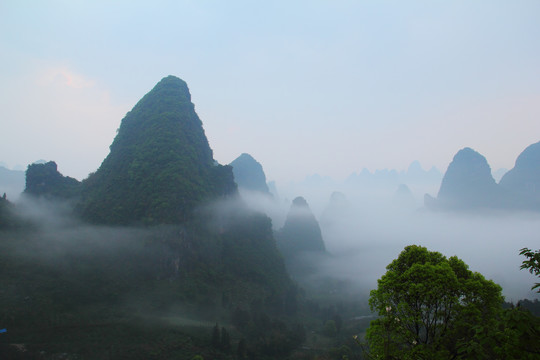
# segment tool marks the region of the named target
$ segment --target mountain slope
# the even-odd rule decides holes
[[[266,181],[266,177],[261,164],[255,160],[252,156],[246,153],[243,153],[229,164],[233,169],[234,178],[239,188],[248,190],[261,192],[266,194],[270,193]]]
[[[468,209],[500,206],[501,202],[501,193],[496,183],[491,174],[491,169],[484,156],[470,148],[464,148],[455,155],[446,172],[443,178],[437,199],[426,200],[426,205],[430,207],[435,207],[445,209]]]
[[[516,159],[515,166],[502,177],[499,183],[500,186],[511,194],[511,201],[510,206],[533,209],[540,209],[540,141],[527,147]]]
[[[278,246],[286,258],[296,255],[303,252],[315,252],[324,253],[326,250],[319,224],[310,209],[306,201],[303,197],[298,197],[294,199],[283,227],[279,232],[278,241]]]
[[[53,160],[45,163],[35,163],[28,166],[26,173],[26,186],[24,193],[28,195],[65,199],[74,198],[78,196],[80,189],[80,182],[72,177],[64,176],[57,170],[57,165]]]
[[[185,82],[175,76],[168,76],[160,81],[149,93],[145,95],[123,119],[115,139],[110,147],[110,152],[97,171],[83,182],[83,201],[78,208],[84,219],[97,223],[128,224],[138,224],[181,223],[190,218],[195,207],[206,200],[236,193],[236,187],[230,167],[216,164],[203,129],[201,121],[195,111],[188,88]]]

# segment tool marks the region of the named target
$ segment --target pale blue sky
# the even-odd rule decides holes
[[[299,180],[313,172],[341,179],[366,167],[371,170],[385,168],[406,169],[413,160],[419,160],[425,169],[435,165],[443,172],[457,151],[467,145],[485,155],[492,168],[511,168],[518,154],[530,144],[540,140],[540,1],[151,1],[0,1],[0,122],[2,133],[0,160],[11,166],[24,165],[39,159],[56,160],[62,173],[81,179],[95,171],[108,152],[108,148],[125,113],[163,77],[172,74],[186,80],[215,156],[220,163],[228,163],[245,151],[262,163],[269,180]]]

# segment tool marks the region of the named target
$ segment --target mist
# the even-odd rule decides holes
[[[396,188],[381,186],[373,188],[347,186],[327,181],[311,186],[302,187],[295,184],[279,188],[280,198],[270,198],[256,193],[243,191],[242,196],[249,206],[265,213],[272,218],[275,230],[281,229],[292,199],[296,196],[304,196],[319,223],[329,257],[313,257],[317,271],[312,276],[310,282],[331,279],[347,283],[349,292],[367,301],[369,291],[377,287],[377,281],[386,271],[386,266],[399,255],[405,246],[414,244],[424,246],[431,251],[438,251],[447,257],[456,256],[464,261],[471,271],[478,272],[501,286],[506,300],[516,302],[520,299],[539,299],[539,294],[529,290],[537,279],[532,274],[519,268],[524,258],[518,254],[522,247],[537,248],[540,226],[540,214],[528,212],[485,211],[467,212],[433,212],[424,208],[418,194],[425,189],[436,195],[434,184],[418,184],[412,186],[414,202],[406,204],[396,202],[395,195]],[[344,201],[337,207],[330,206],[330,198],[335,189],[344,195]]]
[[[71,203],[32,197],[22,195],[16,203],[15,212],[25,229],[3,232],[0,248],[11,268],[18,272],[14,279],[24,279],[27,271],[40,274],[22,283],[4,284],[2,292],[6,299],[18,299],[32,305],[28,313],[43,311],[40,317],[55,325],[77,324],[86,321],[98,323],[112,314],[121,314],[145,322],[170,321],[169,317],[174,317],[174,321],[193,321],[199,325],[201,312],[184,306],[183,297],[179,295],[176,301],[166,289],[174,285],[173,279],[182,279],[183,273],[189,265],[184,261],[191,253],[179,254],[179,248],[187,241],[184,227],[179,225],[162,225],[151,227],[94,225],[83,222],[75,216]],[[76,312],[78,317],[73,319],[52,314],[60,309],[63,313]],[[212,311],[206,311],[211,317]]]
[[[337,288],[324,290],[334,291],[344,298],[358,303],[360,308],[367,310],[369,291],[377,287],[377,281],[386,271],[386,267],[407,245],[416,244],[441,253],[447,257],[456,256],[464,261],[472,271],[478,272],[501,286],[506,300],[514,302],[525,298],[534,299],[540,296],[529,289],[537,279],[527,271],[519,269],[523,258],[518,251],[524,247],[536,247],[540,225],[540,213],[498,211],[458,213],[429,211],[424,209],[416,197],[414,206],[396,203],[389,187],[371,191],[366,189],[341,187],[342,201],[330,207],[331,185],[304,187],[304,192],[296,194],[304,197],[320,225],[328,256],[305,255],[304,260],[312,263],[314,271],[308,280],[310,286],[334,284]],[[170,267],[172,257],[178,257],[178,249],[170,249],[166,243],[160,248],[145,249],[145,244],[170,237],[179,237],[180,227],[164,226],[151,228],[95,226],[83,223],[73,216],[73,210],[69,202],[54,202],[22,196],[16,204],[18,215],[33,226],[33,230],[25,232],[16,239],[6,238],[3,246],[25,261],[44,265],[63,275],[59,276],[60,283],[68,281],[74,259],[92,264],[101,262],[104,267],[100,272],[103,276],[120,262],[126,265],[111,281],[125,276],[146,278],[158,276],[171,276]],[[292,193],[301,187],[279,188],[283,198],[240,189],[240,196],[214,202],[198,210],[213,214],[208,225],[210,231],[219,232],[230,218],[230,214],[245,210],[246,206],[271,218],[274,232],[282,228],[291,205]],[[160,295],[127,289],[117,300],[127,311],[149,315],[153,310],[155,318],[173,318],[177,321],[200,320],[192,309],[184,308],[181,303],[170,302],[164,314],[151,305]],[[156,259],[162,262],[167,271],[151,272],[150,268],[156,269]],[[154,251],[152,261],[144,260],[145,251]],[[80,277],[84,279],[88,275],[83,273]]]

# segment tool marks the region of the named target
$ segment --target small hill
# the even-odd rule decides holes
[[[57,170],[57,165],[53,160],[45,163],[35,163],[28,166],[26,173],[26,187],[24,191],[25,194],[41,197],[67,199],[71,199],[77,197],[80,191],[80,182],[72,177],[64,176]]]
[[[83,182],[83,201],[78,208],[83,218],[95,223],[110,224],[173,224],[182,223],[191,217],[196,206],[208,200],[237,193],[231,167],[219,165],[215,162],[200,120],[195,111],[187,85],[183,80],[173,76],[168,76],[160,81],[149,93],[145,95],[123,119],[117,134],[110,148],[110,152],[97,171]]]
[[[315,252],[324,253],[326,250],[319,225],[316,219],[311,211],[307,202],[303,197],[296,197],[293,201],[285,222],[283,228],[279,231],[278,242],[278,246],[286,258],[290,255],[293,256],[299,253],[306,252]]]
[[[540,141],[527,147],[516,159],[515,166],[502,177],[499,184],[502,188],[508,192],[511,197],[510,206],[528,209],[540,209]]]
[[[432,199],[426,199],[426,206],[442,209],[451,209],[455,210],[466,209],[485,208],[499,206],[501,202],[501,193],[496,183],[491,174],[491,169],[484,156],[470,148],[464,148],[455,155],[444,176],[441,185],[436,201]]]
[[[258,162],[250,155],[246,153],[244,153],[229,164],[232,167],[235,181],[239,188],[242,189],[261,192],[266,194],[270,194],[268,186],[266,182],[266,177],[262,165]]]

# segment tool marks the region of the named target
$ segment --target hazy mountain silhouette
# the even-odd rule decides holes
[[[540,141],[527,147],[516,159],[515,166],[502,177],[499,184],[503,189],[507,191],[510,198],[510,206],[528,209],[540,209]]]
[[[349,176],[345,182],[348,187],[358,187],[368,189],[383,190],[390,195],[401,184],[408,184],[411,188],[428,190],[438,185],[442,179],[442,175],[438,169],[434,167],[428,170],[424,170],[418,161],[413,161],[405,171],[398,171],[394,169],[379,169],[372,172],[365,168],[359,173],[354,173]]]
[[[324,252],[326,251],[319,224],[309,207],[306,201],[303,197],[296,197],[293,201],[289,211],[283,228],[279,231],[278,242],[279,249],[286,255],[294,255],[301,252]]]
[[[306,201],[303,197],[297,197],[293,201],[282,229],[276,232],[276,239],[278,247],[282,254],[289,273],[295,278],[305,285],[304,281],[313,275],[318,272],[318,266],[324,257],[328,255],[322,236],[320,226]]]
[[[408,186],[405,184],[400,184],[394,195],[392,200],[394,205],[400,208],[407,209],[414,209],[416,206],[416,202],[414,197]]]
[[[502,201],[502,195],[496,183],[491,174],[491,170],[484,156],[470,148],[464,148],[455,155],[446,172],[443,178],[436,201],[427,195],[425,201],[428,207],[432,208],[461,210],[462,209],[467,209],[497,207],[501,205]]]
[[[268,186],[266,182],[266,177],[262,165],[258,162],[250,155],[246,153],[244,153],[229,164],[232,167],[235,181],[239,188],[248,190],[261,192],[266,194],[270,194]]]
[[[320,221],[321,225],[332,225],[340,221],[345,219],[349,219],[352,215],[352,206],[344,193],[336,191],[331,194],[330,199],[328,204],[323,211],[321,217]]]

